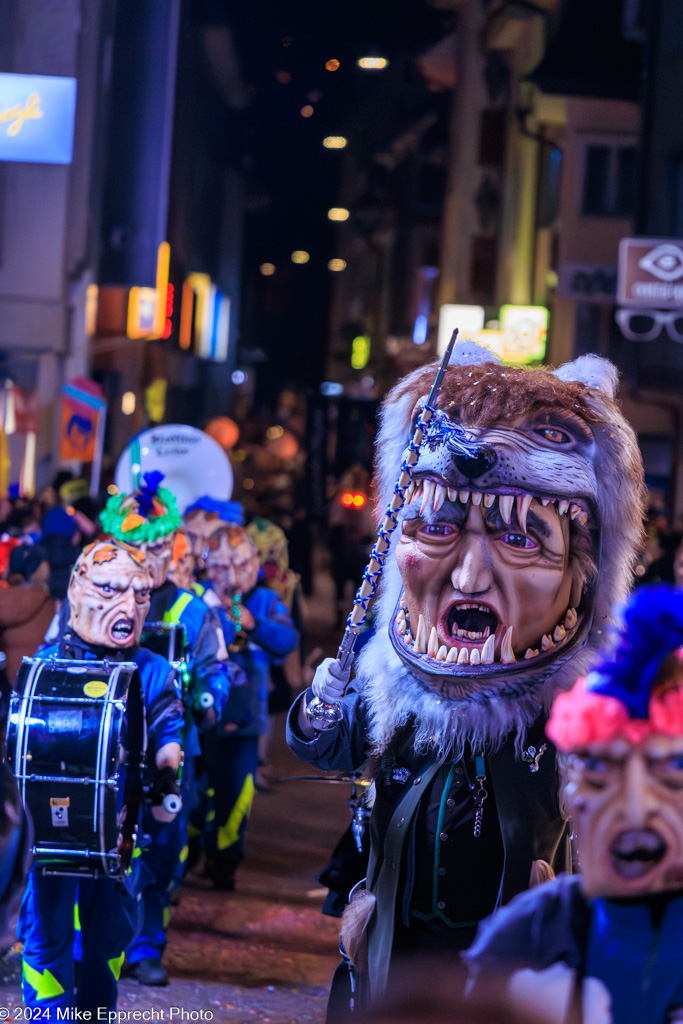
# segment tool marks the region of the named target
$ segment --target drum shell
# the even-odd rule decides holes
[[[181,623],[145,622],[140,640],[140,646],[162,656],[173,665],[178,665],[184,660],[187,644],[185,626]]]
[[[140,770],[144,755],[144,715],[140,680],[135,663],[77,662],[55,659],[24,659],[10,707],[7,748],[9,765],[17,777],[21,796],[33,819],[35,836],[34,853],[36,860],[65,873],[122,872],[118,847],[122,807],[137,818],[136,793],[140,788]],[[128,821],[129,832],[135,823]]]

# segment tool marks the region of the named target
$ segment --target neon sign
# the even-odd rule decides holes
[[[60,164],[69,164],[72,159],[77,84],[75,78],[9,74],[0,74],[0,161],[9,161]]]

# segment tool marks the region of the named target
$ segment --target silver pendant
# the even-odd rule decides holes
[[[529,765],[530,772],[535,773],[539,771],[539,760],[547,748],[547,744],[544,742],[537,752],[536,748],[533,745],[523,752],[521,756],[522,760]]]

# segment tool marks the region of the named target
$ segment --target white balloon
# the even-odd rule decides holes
[[[219,444],[203,431],[187,425],[169,424],[147,429],[139,434],[126,448],[118,461],[115,474],[115,484],[120,492],[129,493],[137,488],[144,473],[156,470],[165,474],[160,486],[166,487],[174,494],[181,514],[200,497],[207,495],[217,500],[226,501],[231,498],[233,487],[233,473],[229,459]]]

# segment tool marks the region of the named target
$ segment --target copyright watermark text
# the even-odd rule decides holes
[[[100,1024],[126,1024],[133,1022],[174,1021],[179,1024],[183,1022],[212,1021],[214,1017],[213,1011],[204,1009],[194,1010],[179,1006],[160,1009],[149,1009],[111,1010],[106,1007],[98,1007],[96,1011],[80,1010],[70,1007],[19,1007],[0,1007],[0,1021],[10,1020],[15,1021],[20,1020],[82,1022],[100,1022]]]

